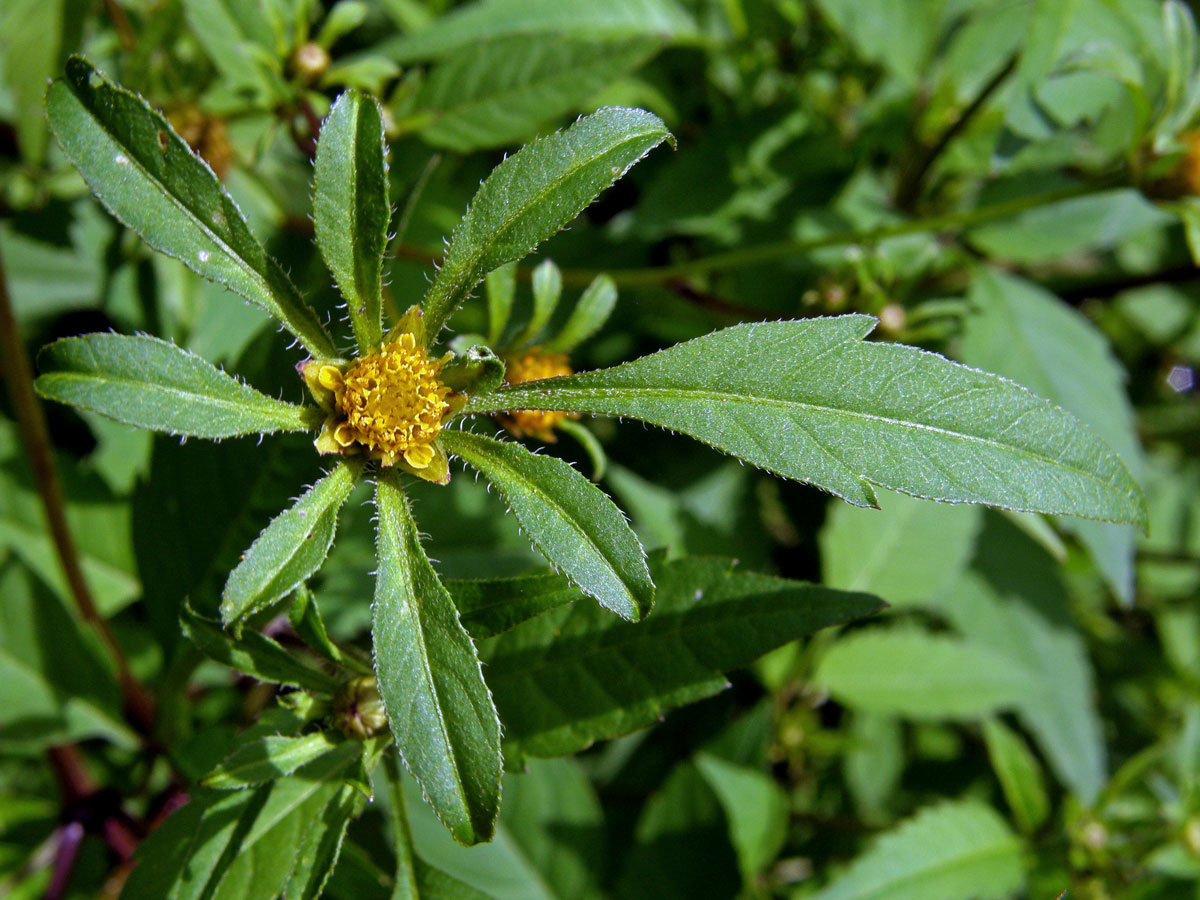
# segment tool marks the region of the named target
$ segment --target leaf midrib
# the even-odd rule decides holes
[[[252,403],[263,412],[295,415],[295,419],[286,426],[280,421],[280,428],[289,426],[289,430],[300,431],[306,430],[300,415],[303,407],[276,400],[261,394],[249,386],[235,382],[239,390],[250,391],[247,404],[205,394],[190,392],[186,389],[158,382],[134,380],[128,377],[75,371],[57,371],[43,374],[39,379],[49,381],[77,379],[83,381],[95,382],[101,385],[112,384],[144,390],[155,390],[172,396],[194,400],[198,398],[221,409],[242,412],[247,411],[248,403]],[[85,407],[97,412],[108,412],[92,407]]]
[[[256,586],[256,596],[260,596],[263,592],[296,557],[304,549],[307,541],[324,524],[324,520],[332,511],[335,516],[353,488],[353,477],[346,484],[342,483],[347,475],[351,475],[345,462],[339,462],[335,468],[313,486],[304,498],[278,515],[277,519],[268,524],[267,530],[281,517],[290,515],[289,525],[293,520],[303,526],[308,535],[292,546],[290,551],[278,566],[269,569],[268,577]],[[305,498],[311,502],[309,506],[304,505]],[[250,563],[250,552],[245,562]],[[313,519],[310,525],[308,520],[311,515]],[[336,528],[336,517],[333,524]]]
[[[1135,510],[1141,509],[1133,494],[1123,492],[1089,471],[1028,449],[994,440],[921,423],[875,414],[799,401],[696,388],[664,388],[658,387],[636,388],[579,388],[554,386],[552,394],[539,395],[549,402],[516,402],[500,407],[479,408],[478,402],[467,407],[466,414],[484,414],[522,408],[610,415],[606,411],[579,408],[556,401],[574,396],[630,400],[655,399],[682,400],[696,402],[752,403],[783,408],[797,407],[811,412],[879,423],[919,431],[927,431],[998,449],[1003,449],[1028,458],[1058,466],[1093,482],[1109,493],[1131,502]],[[510,395],[537,401],[539,396],[535,391],[513,390]],[[644,415],[631,416],[663,427],[672,428],[664,422]],[[507,390],[500,393],[482,397],[477,400],[488,400],[509,395]],[[844,457],[838,456],[843,465],[848,465]]]
[[[451,761],[453,774],[469,827],[475,832],[476,825],[471,812],[466,781],[456,750],[456,746],[447,729],[443,700],[431,667],[426,632],[426,625],[421,610],[414,569],[411,565],[404,565],[404,576],[409,592],[413,616],[417,624],[417,639],[422,669],[437,711],[436,721],[444,746],[449,751],[445,754]],[[405,562],[429,565],[418,542],[413,553],[410,530],[415,530],[415,523],[407,506],[408,501],[397,485],[390,488],[396,495],[392,502],[399,512],[392,515],[393,525],[400,526],[388,539],[396,541],[397,556],[403,555]],[[446,591],[444,598],[454,611],[453,600]],[[397,751],[404,757],[402,746],[397,741]],[[402,517],[403,521],[394,521]]]

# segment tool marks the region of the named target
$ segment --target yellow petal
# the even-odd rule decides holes
[[[342,387],[343,383],[343,379],[341,371],[337,367],[330,365],[325,365],[320,370],[318,374],[318,381],[321,386],[329,390],[336,390]]]
[[[428,444],[419,444],[408,448],[404,452],[404,460],[415,469],[423,469],[429,466],[434,457],[434,452]]]

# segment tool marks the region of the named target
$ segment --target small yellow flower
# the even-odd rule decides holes
[[[506,358],[505,380],[507,384],[516,384],[548,378],[575,374],[566,354],[547,351],[536,346],[523,353]],[[527,434],[547,442],[555,442],[554,428],[569,418],[578,418],[577,414],[553,411],[515,410],[500,419],[502,425],[517,436]]]
[[[438,377],[447,359],[430,360],[413,333],[401,333],[376,352],[342,366],[330,361],[314,364],[316,385],[332,394],[331,410],[316,446],[323,452],[351,453],[362,450],[379,459],[383,466],[392,466],[402,461],[413,470],[427,470],[435,458],[443,455],[434,443],[446,418],[452,411],[451,391]]]

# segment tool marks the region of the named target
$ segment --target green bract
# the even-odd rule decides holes
[[[533,410],[631,418],[679,432],[780,476],[817,486],[862,507],[877,505],[877,485],[922,498],[1146,525],[1143,492],[1115,453],[1068,412],[1010,380],[911,347],[865,341],[877,320],[864,315],[737,325],[611,368],[504,386],[505,361],[522,352],[566,353],[591,336],[615,308],[617,288],[608,276],[595,277],[549,339],[564,280],[549,260],[533,270],[531,316],[514,326],[515,263],[559,231],[654,148],[674,140],[659,117],[642,109],[606,107],[511,154],[483,181],[452,236],[422,305],[386,323],[384,265],[391,214],[383,112],[373,97],[348,90],[333,104],[316,145],[312,200],[317,245],[343,297],[351,334],[334,336],[257,238],[217,177],[147,104],[76,56],[46,94],[48,120],[64,151],[106,207],[152,246],[271,313],[310,355],[298,365],[314,402],[301,406],[270,398],[191,353],[155,337],[96,334],[50,343],[39,358],[41,396],[143,428],[200,439],[307,430],[334,460],[328,471],[266,525],[227,577],[217,622],[188,608],[182,627],[203,654],[262,680],[301,689],[203,779],[208,788],[149,842],[132,884],[136,896],[232,897],[239,879],[261,879],[263,896],[318,897],[376,765],[392,744],[437,816],[461,844],[488,841],[496,829],[502,772],[528,757],[564,755],[652,723],[663,711],[713,694],[726,684],[724,673],[804,634],[879,610],[877,598],[742,571],[725,559],[654,559],[652,565],[620,508],[566,461],[470,431],[475,416]],[[485,476],[556,573],[444,585],[424,549],[403,474],[445,484],[451,455]],[[923,709],[898,682],[878,690],[854,656],[919,652],[930,666],[980,653],[994,658],[981,683],[940,698],[939,716],[1025,709],[1056,766],[1071,756],[1044,710],[1024,697],[1031,666],[1004,647],[880,631],[843,644],[824,658],[817,677],[835,693]],[[339,513],[363,476],[374,479],[377,526],[372,662],[331,641],[308,583],[333,545]],[[949,834],[942,860],[950,868],[973,854],[991,854],[997,893],[1014,884],[1015,839],[984,810],[964,802],[915,819],[892,839],[900,843]],[[694,25],[671,4],[656,4],[664,20],[649,33],[630,2],[595,20],[617,37],[638,35],[617,57],[594,45],[601,82],[637,63],[670,34],[691,34]],[[507,134],[497,125],[487,141],[458,119],[473,95],[448,96],[448,72],[438,70],[416,97],[425,135],[451,147],[480,146]],[[391,733],[355,741],[319,724],[354,719],[346,681],[373,671]],[[396,58],[443,54],[488,25],[481,6],[433,33],[396,44]],[[454,311],[486,280],[488,335],[441,343]],[[308,665],[255,628],[283,610],[323,666]],[[211,22],[213,54],[237,24],[222,10],[188,2],[189,16]],[[585,98],[592,81],[565,86],[561,59],[551,52],[532,67],[555,74],[548,91]],[[732,803],[743,773],[714,763],[702,771]],[[418,859],[397,882],[449,884]],[[1054,376],[1028,367],[1064,406],[1084,412]],[[560,423],[579,437],[601,469],[599,443],[577,422]],[[486,51],[479,66],[524,44],[516,32]],[[876,876],[869,856],[848,872],[845,885]],[[275,82],[252,68],[242,75],[268,95]],[[265,852],[283,842],[297,850],[284,861]],[[1016,753],[993,730],[994,752]]]

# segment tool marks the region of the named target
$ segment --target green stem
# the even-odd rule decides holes
[[[946,213],[892,223],[867,230],[847,230],[807,239],[781,241],[719,253],[664,267],[606,270],[619,287],[655,286],[715,271],[743,268],[773,261],[806,255],[816,250],[843,245],[872,244],[885,239],[926,232],[957,231],[994,220],[1008,218],[1033,209],[1070,199],[1111,189],[1122,182],[1111,178],[1092,183],[1079,184],[969,210]],[[585,285],[606,269],[563,269],[563,284]]]
[[[0,258],[0,368],[7,385],[17,423],[28,455],[33,476],[47,519],[47,524],[72,596],[81,617],[95,630],[114,661],[128,719],[143,734],[151,734],[154,720],[154,701],[131,671],[122,648],[96,606],[85,578],[66,518],[64,497],[54,462],[53,450],[42,409],[34,392],[32,369],[21,338],[8,293],[3,263]]]
[[[386,778],[389,788],[389,807],[393,846],[396,857],[395,881],[391,900],[419,900],[419,893],[416,879],[415,856],[413,849],[411,832],[406,811],[397,752],[392,748],[384,752],[384,762]]]

